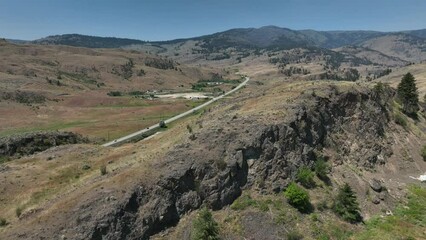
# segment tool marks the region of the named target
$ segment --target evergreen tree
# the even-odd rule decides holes
[[[355,193],[353,191],[350,186],[346,183],[344,186],[339,189],[339,192],[333,206],[334,211],[346,221],[353,223],[354,223],[358,222],[362,220],[362,218],[359,211],[359,205],[357,201]]]
[[[410,73],[406,73],[408,74],[404,75],[401,81],[398,86],[397,93],[398,91],[398,96],[401,101],[403,106],[403,110],[406,114],[415,115],[419,109],[418,102],[419,102],[418,93],[416,85],[414,76]]]
[[[213,218],[211,212],[206,208],[202,208],[204,209],[201,209],[196,219],[194,220],[193,225],[193,231],[191,237],[194,240],[219,240],[219,232],[218,225]]]

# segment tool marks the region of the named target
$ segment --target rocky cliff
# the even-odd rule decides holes
[[[240,195],[243,188],[256,187],[269,191],[281,191],[293,179],[297,169],[303,165],[312,166],[316,158],[314,153],[330,147],[342,155],[339,164],[348,161],[354,162],[360,167],[371,169],[378,164],[383,164],[391,151],[386,139],[387,125],[390,119],[388,103],[393,94],[390,89],[380,92],[364,89],[354,89],[341,93],[337,88],[329,87],[326,98],[306,93],[304,97],[310,101],[294,106],[295,116],[277,125],[261,125],[255,121],[250,124],[245,124],[243,119],[230,123],[234,126],[243,126],[234,131],[218,133],[217,129],[202,132],[190,143],[181,145],[168,154],[168,158],[164,165],[171,169],[154,186],[146,186],[142,183],[122,202],[112,211],[99,215],[88,224],[83,224],[80,228],[80,239],[144,239],[168,227],[175,225],[186,212],[199,208],[203,204],[215,209],[219,209],[231,203]],[[205,146],[207,139],[209,142],[208,151],[193,151],[198,146]],[[255,134],[249,134],[254,129]]]

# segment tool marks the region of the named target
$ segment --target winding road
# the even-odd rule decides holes
[[[179,119],[196,112],[196,111],[201,109],[237,91],[247,84],[247,83],[250,79],[249,77],[245,77],[245,81],[230,91],[224,94],[214,98],[204,103],[203,104],[192,109],[180,114],[166,120],[163,121],[167,124],[168,124]],[[105,147],[106,147],[118,145],[133,139],[143,134],[153,130],[159,128],[159,124],[158,123],[156,124],[151,126],[134,133],[128,135],[101,145]]]

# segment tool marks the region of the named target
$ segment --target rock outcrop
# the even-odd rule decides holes
[[[70,132],[35,132],[37,133],[32,133],[0,138],[0,156],[18,156],[27,155],[46,150],[52,147],[57,146],[68,144],[86,143],[89,141],[81,135]]]
[[[371,169],[377,164],[382,164],[391,152],[384,135],[389,119],[387,102],[393,93],[377,93],[371,90],[364,92],[356,90],[340,93],[330,88],[330,95],[326,97],[312,97],[312,106],[298,105],[295,118],[278,125],[258,127],[257,134],[250,138],[243,134],[232,132],[222,133],[218,135],[211,131],[199,134],[191,145],[183,144],[168,154],[169,158],[164,165],[168,165],[171,170],[154,186],[139,185],[126,201],[108,215],[103,215],[95,220],[94,228],[88,230],[81,238],[98,239],[146,239],[150,236],[178,223],[180,217],[187,212],[198,208],[203,204],[217,210],[233,202],[241,193],[242,189],[255,185],[268,191],[279,191],[285,188],[294,178],[298,168],[303,165],[312,166],[315,160],[315,151],[324,148],[332,148],[342,153],[341,162],[351,161],[364,168]],[[210,147],[208,157],[204,151],[198,154],[190,149],[194,146],[203,146],[203,138],[220,144]],[[256,128],[255,122],[251,125],[243,127]],[[215,141],[211,140],[215,136],[219,137]]]

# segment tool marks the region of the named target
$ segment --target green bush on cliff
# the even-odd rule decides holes
[[[308,167],[304,166],[299,169],[299,170],[296,177],[298,182],[302,184],[305,187],[310,188],[315,186],[315,183],[313,179],[314,178],[314,174]]]
[[[198,214],[197,218],[194,220],[193,225],[193,230],[191,235],[191,239],[194,240],[219,240],[219,230],[218,225],[213,218],[211,212],[206,208],[202,208]]]
[[[292,182],[287,188],[284,193],[285,196],[290,204],[296,208],[301,212],[309,212],[311,208],[310,199],[307,191],[297,185],[296,183]]]

